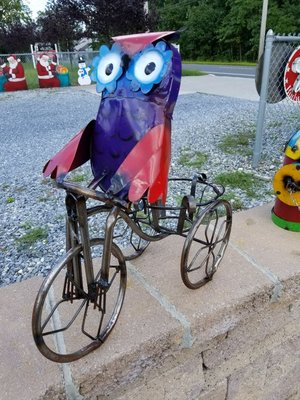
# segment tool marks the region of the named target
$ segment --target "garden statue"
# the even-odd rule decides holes
[[[60,82],[58,78],[56,76],[56,69],[55,71],[56,63],[51,59],[50,61],[50,58],[48,54],[42,54],[37,60],[36,68],[37,70],[39,85],[40,88],[45,88],[60,87]]]
[[[26,90],[28,89],[26,80],[23,66],[20,60],[15,55],[11,55],[7,58],[8,64],[2,63],[1,67],[4,75],[6,76],[7,80],[4,84],[4,91],[11,91]]]
[[[151,33],[123,36],[113,38],[115,42],[110,50],[105,44],[100,48],[98,57],[93,60],[94,69],[91,76],[96,83],[96,90],[103,93],[96,121],[93,121],[67,144],[45,167],[44,176],[59,177],[90,159],[92,171],[99,185],[104,191],[132,201],[138,201],[148,189],[148,201],[153,202],[159,199],[166,200],[168,172],[170,159],[171,120],[180,85],[181,73],[181,62],[179,54],[175,48],[164,39],[175,35],[171,32]]]
[[[274,177],[273,184],[274,191],[277,197],[272,212],[272,219],[275,224],[284,229],[293,231],[300,232],[300,130],[291,136],[285,147],[285,155],[283,165],[276,173]]]
[[[178,32],[158,32],[115,37],[113,47],[101,46],[99,54],[93,61],[93,70],[91,77],[96,83],[96,90],[102,93],[97,119],[91,122],[45,165],[43,174],[56,179],[57,186],[66,191],[66,254],[44,280],[35,300],[32,318],[32,330],[35,343],[42,354],[52,361],[65,363],[79,359],[102,345],[116,324],[124,299],[127,279],[126,262],[140,256],[150,243],[174,234],[184,237],[180,266],[182,281],[189,289],[197,289],[209,282],[217,270],[228,244],[232,221],[232,212],[229,202],[220,198],[224,192],[224,187],[208,182],[206,175],[201,173],[190,178],[168,178],[171,143],[171,121],[180,86],[181,64],[179,53],[169,41],[177,37]],[[91,182],[84,186],[67,179],[66,174],[90,160],[93,176]],[[168,180],[180,186],[186,191],[179,206],[166,205]],[[56,348],[53,339],[58,333],[63,334],[65,345]],[[128,245],[123,253],[117,242],[121,235]]]
[[[90,85],[91,83],[91,79],[89,75],[89,70],[90,72],[91,68],[86,66],[86,64],[84,58],[80,56],[78,62],[78,68],[79,66],[78,73],[78,84],[81,85]]]

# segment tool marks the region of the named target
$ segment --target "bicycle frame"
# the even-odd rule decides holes
[[[93,181],[87,188],[67,181],[58,181],[57,186],[65,190],[67,215],[66,228],[66,244],[67,254],[44,282],[37,297],[34,307],[32,322],[34,338],[39,350],[49,359],[58,362],[70,362],[78,359],[98,347],[104,342],[116,323],[123,303],[126,286],[126,261],[135,258],[144,252],[150,242],[160,240],[169,235],[179,235],[185,238],[181,260],[181,274],[183,282],[189,289],[197,289],[212,279],[223,256],[229,239],[232,219],[230,204],[218,198],[224,193],[224,188],[207,182],[205,175],[191,179],[170,179],[175,182],[183,181],[191,184],[190,193],[183,197],[179,206],[157,204],[148,204],[146,198],[142,198],[138,204],[129,203],[97,190],[97,182]],[[92,343],[85,345],[79,350],[65,354],[50,349],[46,340],[47,336],[65,332],[76,327],[77,318],[82,318],[81,331],[84,337],[88,337]],[[129,229],[131,247],[134,251],[125,256],[114,241],[123,234],[114,233],[117,224],[121,219],[125,225],[125,230]],[[42,318],[47,299],[56,281],[60,282],[57,278],[61,273],[65,274],[62,293],[53,303],[50,312],[46,311],[46,318]],[[102,238],[91,237],[89,219],[106,214]],[[48,326],[59,310],[62,304],[73,310],[62,327],[50,328]],[[102,249],[100,269],[95,273],[95,263],[92,248],[99,245]],[[96,313],[92,319],[96,321],[96,331],[92,333],[89,327],[88,319],[91,312]],[[197,184],[203,185],[198,201],[196,201]],[[204,275],[192,280],[192,275],[204,270]],[[140,239],[136,246],[131,239],[134,234]],[[109,309],[108,304],[111,294],[116,298]],[[96,200],[98,205],[86,206],[89,200]],[[211,190],[210,197],[206,197],[207,189]],[[203,239],[197,235],[202,230]],[[108,321],[104,321],[109,311]],[[193,249],[194,243],[197,249]]]

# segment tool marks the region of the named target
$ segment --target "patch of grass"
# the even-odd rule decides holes
[[[266,190],[265,193],[266,196],[271,196],[276,197],[276,195],[275,191],[270,189],[271,190]]]
[[[36,70],[31,62],[24,62],[26,63],[22,63],[22,64],[24,68],[26,79],[28,86],[29,89],[34,89],[39,88],[38,78]],[[73,65],[66,63],[63,62],[62,64],[67,67],[69,71],[69,75],[70,85],[73,86],[78,86],[78,67],[77,63],[73,63]]]
[[[182,72],[182,76],[202,76],[207,75],[207,73],[197,70],[195,70],[183,69]]]
[[[241,132],[231,135],[227,135],[222,138],[219,144],[219,148],[225,153],[230,154],[234,154],[238,153],[242,155],[250,155],[252,154],[252,150],[250,146],[250,144],[251,140],[255,138],[255,132],[253,131],[248,131],[246,132]]]
[[[87,179],[87,174],[83,172],[78,172],[76,173],[72,173],[74,174],[70,175],[70,181],[79,183],[82,182],[86,181]]]
[[[7,197],[6,202],[8,204],[10,204],[14,202],[15,200],[15,198],[13,197]]]
[[[252,62],[246,62],[248,61],[240,62],[236,62],[238,61],[233,62],[229,61],[221,61],[203,60],[183,60],[182,63],[185,64],[200,64],[217,65],[221,65],[240,66],[256,66],[256,63]]]
[[[181,195],[178,194],[174,195],[174,196],[173,200],[175,204],[175,205],[179,207],[180,205],[181,207],[183,196]]]
[[[29,89],[34,89],[39,88],[37,73],[32,64],[33,63],[27,62],[26,63],[22,63],[24,70],[27,83]]]
[[[138,219],[144,219],[148,217],[147,213],[146,215],[144,211],[140,210],[141,211],[137,211],[136,216]]]
[[[27,84],[29,89],[35,89],[39,88],[38,78],[36,69],[34,69],[32,62],[26,62],[22,63],[25,73]],[[78,64],[76,63],[71,64],[68,62],[62,62],[62,64],[68,68],[69,78],[71,86],[78,86]],[[198,76],[207,75],[206,73],[198,70],[192,70],[182,69],[182,76]]]
[[[253,174],[240,171],[235,171],[233,172],[226,172],[218,174],[215,178],[215,183],[222,184],[225,188],[229,187],[233,189],[239,189],[244,190],[248,197],[253,198],[257,198],[257,189],[262,188],[263,182],[259,178],[254,176]]]
[[[208,156],[206,153],[199,151],[192,151],[188,149],[184,148],[180,150],[180,154],[178,162],[181,165],[189,167],[201,168],[204,165],[208,158]]]
[[[222,194],[222,199],[227,200],[231,204],[233,211],[241,210],[243,207],[244,206],[243,203],[234,193],[230,192],[226,192],[223,196]]]
[[[35,228],[31,228],[30,230],[20,237],[16,239],[16,242],[20,245],[25,246],[29,246],[40,240],[46,239],[48,235],[47,231],[45,228],[37,227]]]

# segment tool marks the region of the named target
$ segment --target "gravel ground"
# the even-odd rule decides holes
[[[64,253],[64,193],[54,187],[50,180],[44,180],[41,172],[44,164],[54,154],[77,132],[96,116],[100,100],[99,96],[78,88],[56,89],[0,94],[1,141],[1,154],[0,185],[2,192],[0,203],[1,220],[0,233],[1,237],[0,248],[0,287],[40,274],[45,275],[51,268],[59,256]],[[223,136],[247,130],[255,130],[258,103],[244,100],[195,93],[191,95],[183,95],[179,97],[174,115],[172,135],[172,162],[170,176],[181,176],[192,177],[195,172],[195,168],[178,164],[184,148],[192,152],[200,151],[207,154],[208,158],[201,170],[213,179],[220,172],[240,170],[253,173],[258,176],[262,186],[258,188],[255,197],[249,197],[244,191],[237,189],[228,193],[241,208],[249,208],[274,200],[271,189],[271,183],[274,173],[282,161],[283,146],[286,139],[281,135],[269,133],[264,141],[264,148],[268,149],[257,171],[251,171],[251,156],[240,154],[228,155],[221,151],[218,146]],[[34,228],[40,228],[41,239],[30,244],[23,239]],[[89,166],[85,166],[80,173],[89,174]]]

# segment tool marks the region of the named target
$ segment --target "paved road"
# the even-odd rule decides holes
[[[220,76],[209,74],[208,75],[198,76],[191,76],[183,77],[181,83],[180,94],[188,94],[197,92],[202,93],[217,95],[242,99],[247,100],[256,101],[260,100],[256,90],[254,78],[235,77],[229,76]]]
[[[227,76],[245,78],[254,78],[255,74],[256,66],[237,66],[221,65],[199,64],[183,64],[184,69],[200,70],[209,74],[221,76]]]

